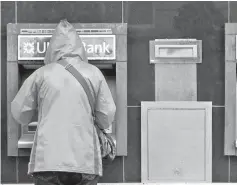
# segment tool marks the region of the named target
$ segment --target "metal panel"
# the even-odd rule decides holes
[[[18,71],[18,66],[17,62],[8,62],[7,65],[7,117],[8,139],[8,143],[7,141],[8,147],[8,156],[16,156],[18,155],[18,151],[17,144],[19,136],[19,125],[14,119],[11,114],[10,107],[10,105],[16,94],[18,90],[18,80],[19,76]]]
[[[236,57],[236,36],[234,35],[225,35],[225,60],[228,61],[234,61]]]
[[[142,163],[141,169],[142,183],[151,182],[211,182],[212,180],[212,102],[191,102],[187,101],[185,102],[142,102],[141,106],[141,129],[142,141],[141,145]]]
[[[237,136],[236,117],[236,100],[237,102],[236,94],[236,86],[237,88],[236,81],[236,40],[237,28],[237,24],[229,23],[225,25],[225,122],[224,143],[224,154],[227,155],[232,155],[236,156],[237,152],[235,144]]]
[[[0,184],[2,182],[1,178],[2,174],[1,171],[2,173],[2,164],[1,160],[2,162],[1,153],[2,153],[1,151],[0,155],[0,160],[1,158],[0,163]],[[1,78],[2,72],[1,74],[2,66],[1,68],[2,64],[2,62],[1,60],[0,67],[0,81],[2,84],[2,80]],[[1,150],[2,151],[1,138],[2,138],[1,131],[1,125],[0,127],[0,146]],[[1,55],[1,39],[0,41],[0,57]],[[2,118],[1,111],[0,112],[0,117],[2,121]],[[2,89],[0,91],[0,97],[3,97],[1,95]],[[0,8],[2,11],[1,6],[1,1],[0,4]],[[1,18],[0,20],[0,25],[2,25],[1,22]],[[1,108],[1,104],[0,106],[0,110],[2,110]],[[0,16],[1,17],[1,14]]]
[[[224,143],[225,143],[224,147],[224,151],[225,155],[236,155],[235,142],[235,137],[236,133],[235,128],[236,130],[236,65],[235,61],[226,61],[225,66],[225,136]]]
[[[157,63],[159,64],[155,64],[155,100],[158,101],[196,101],[197,99],[197,73],[196,64],[190,64],[192,63],[184,64],[169,64]]]
[[[116,45],[117,43],[116,47],[117,51],[116,49],[117,62],[123,61],[121,62],[127,62],[127,36],[123,35],[116,35]]]
[[[13,99],[15,96],[18,90],[18,81],[19,77],[17,59],[17,36],[15,31],[16,27],[12,24],[8,24],[7,27],[7,78],[7,124],[8,140],[7,145],[8,143],[8,148],[7,150],[8,156],[17,156],[18,154],[17,142],[19,137],[19,124],[15,121],[10,112],[10,104]]]
[[[120,156],[126,156],[127,154],[127,63],[125,62],[118,62],[116,65],[116,89],[117,99],[116,122],[116,128],[117,146],[117,155]]]
[[[225,35],[237,35],[237,24],[235,23],[225,23]]]

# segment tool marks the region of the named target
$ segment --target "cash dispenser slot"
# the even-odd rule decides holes
[[[21,126],[21,133],[20,138],[18,141],[18,148],[21,149],[30,149],[32,146],[34,138],[35,130],[36,132],[38,121],[37,123],[38,117],[38,113],[37,110],[31,121],[28,125]],[[94,63],[92,64],[99,68],[105,77],[106,80],[110,89],[115,102],[116,104],[116,63]],[[27,78],[37,69],[43,65],[34,65],[20,64],[19,67],[19,71],[21,75],[19,86],[19,89],[25,80]],[[115,128],[111,127],[113,128],[110,128],[112,133]],[[115,124],[114,122],[113,125]]]

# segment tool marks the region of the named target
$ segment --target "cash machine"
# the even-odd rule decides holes
[[[43,61],[50,39],[57,24],[13,24],[9,23],[7,26],[7,106],[8,116],[7,120],[8,136],[8,156],[29,156],[33,142],[34,135],[37,127],[37,112],[29,125],[22,126],[17,123],[12,116],[10,110],[10,104],[24,81],[33,71],[43,66],[44,65]],[[116,138],[117,142],[117,156],[127,156],[127,24],[112,24],[90,23],[82,24],[77,23],[73,24],[82,40],[84,46],[90,63],[97,66],[103,73],[109,86],[117,108],[116,113],[116,117],[112,126],[109,130]]]

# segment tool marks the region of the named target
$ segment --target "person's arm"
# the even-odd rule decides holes
[[[30,120],[31,121],[37,107],[37,96],[36,77],[36,72],[34,72],[26,79],[18,92],[14,99],[11,103],[11,112],[14,119],[19,123],[23,125],[29,124]]]
[[[100,129],[107,129],[111,126],[113,121],[115,117],[116,108],[111,92],[105,79],[102,73],[101,74],[101,81],[99,89],[97,96],[97,100],[95,110],[96,123]]]

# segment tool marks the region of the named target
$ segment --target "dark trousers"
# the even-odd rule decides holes
[[[35,185],[97,185],[100,179],[100,176],[96,175],[96,177],[91,180],[90,177],[87,176],[87,174],[70,173],[66,172],[49,172],[51,173],[45,172],[38,172],[41,173],[41,174],[34,173],[36,174],[33,176],[35,181]],[[103,170],[107,169],[112,163],[112,161],[106,160],[104,159],[102,160],[103,164]],[[42,173],[46,173],[43,175],[41,175]]]
[[[33,175],[34,180],[36,185],[96,185],[98,182],[100,178],[98,175],[82,174],[78,173],[60,172],[35,172]]]

